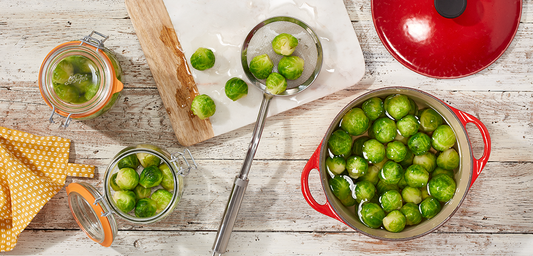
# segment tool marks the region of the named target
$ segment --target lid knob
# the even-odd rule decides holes
[[[458,17],[465,11],[467,2],[466,0],[434,0],[434,4],[435,8],[440,15],[446,18],[456,18]]]

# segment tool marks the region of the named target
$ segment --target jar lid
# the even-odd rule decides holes
[[[69,207],[76,221],[80,227],[86,234],[89,238],[105,247],[109,247],[112,243],[117,232],[117,225],[114,217],[109,207],[100,193],[91,185],[84,183],[71,183],[66,188],[68,199]]]

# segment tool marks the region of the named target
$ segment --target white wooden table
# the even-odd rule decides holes
[[[533,1],[524,0],[522,19],[515,39],[502,57],[487,69],[469,77],[451,80],[438,80],[416,74],[398,63],[385,49],[377,37],[371,18],[370,0],[345,0],[345,4],[365,56],[366,74],[359,83],[347,89],[268,119],[250,174],[250,183],[226,255],[347,255],[362,254],[479,255],[494,254],[531,255],[533,251],[533,36]],[[72,139],[71,162],[97,165],[97,174],[94,179],[68,178],[67,183],[84,181],[101,188],[103,173],[112,156],[124,146],[150,142],[176,152],[183,149],[177,142],[124,4],[118,0],[46,0],[0,0],[0,125],[39,135],[54,135]],[[488,164],[473,186],[461,207],[449,222],[431,234],[408,242],[384,242],[361,235],[339,222],[314,211],[304,200],[300,191],[300,174],[303,167],[320,142],[333,116],[351,100],[367,91],[393,85],[407,86],[429,92],[454,107],[478,117],[487,127],[492,137],[492,152]],[[5,255],[138,255],[210,255],[212,244],[235,176],[240,169],[253,129],[251,125],[190,147],[200,167],[187,177],[185,194],[176,211],[169,217],[159,223],[142,226],[119,220],[119,235],[111,247],[104,248],[87,238],[77,225],[69,210],[64,189],[51,199],[21,235],[15,249]],[[93,30],[104,32],[112,36],[105,45],[115,52],[124,70],[125,89],[119,102],[105,115],[89,121],[73,122],[66,131],[47,121],[51,110],[42,100],[37,84],[38,69],[47,52],[59,43],[80,38]],[[483,146],[480,134],[473,125],[468,127],[477,157],[481,156]],[[324,200],[317,172],[311,175],[313,195],[320,200]]]

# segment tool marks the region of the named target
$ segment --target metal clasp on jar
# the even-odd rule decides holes
[[[69,126],[71,119],[71,114],[70,112],[66,119],[64,123],[59,126],[59,127],[63,128],[67,128]],[[51,123],[55,123],[55,121],[53,119],[54,114],[57,114],[55,111],[55,107],[56,106],[52,105],[52,113],[49,118],[49,122]],[[61,115],[58,114],[60,117]]]
[[[109,36],[104,35],[96,31],[92,31],[89,35],[80,40],[82,42],[80,45],[84,43],[88,44],[95,47],[100,50],[104,48],[104,43],[109,37]],[[95,34],[103,38],[99,40],[92,36]]]
[[[178,174],[183,176],[187,176],[192,168],[196,169],[199,167],[198,166],[193,157],[191,153],[188,149],[185,149],[183,153],[180,152],[172,154],[171,155],[170,163],[176,162],[182,159],[178,164],[179,167]],[[186,153],[188,155],[193,164],[193,165],[190,164],[186,157]],[[181,163],[183,163],[188,167],[184,168],[183,168]]]

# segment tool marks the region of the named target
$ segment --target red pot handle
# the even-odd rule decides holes
[[[320,160],[320,145],[313,154],[310,159],[305,166],[302,172],[301,179],[301,188],[304,198],[311,207],[317,211],[325,215],[343,222],[342,220],[335,212],[328,201],[323,205],[319,204],[313,197],[310,191],[309,186],[309,179],[310,171],[316,169],[320,172],[319,166]]]
[[[485,166],[488,161],[490,155],[491,147],[491,141],[489,133],[486,127],[480,120],[469,114],[449,106],[453,112],[458,116],[466,131],[466,124],[471,123],[475,124],[478,128],[482,136],[484,143],[484,151],[482,156],[478,159],[473,158],[473,173],[472,180],[470,186],[471,187]]]

